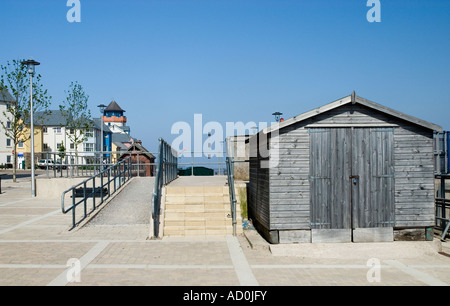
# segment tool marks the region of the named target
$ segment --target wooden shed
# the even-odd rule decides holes
[[[155,164],[155,156],[145,148],[142,145],[142,141],[136,141],[123,153],[121,155],[118,160],[120,161],[130,156],[131,156],[132,172],[132,176],[154,176]]]
[[[249,217],[257,229],[272,243],[305,242],[368,242],[418,239],[423,240],[432,238],[432,228],[435,224],[434,205],[434,175],[433,132],[443,130],[440,126],[410,116],[357,96],[353,94],[265,129],[250,139],[250,179],[248,195]]]

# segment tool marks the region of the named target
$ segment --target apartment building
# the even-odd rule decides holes
[[[0,165],[11,164],[13,163],[13,155],[14,145],[13,140],[6,136],[5,131],[2,125],[0,125]],[[7,110],[10,103],[14,102],[14,98],[8,91],[4,90],[0,90],[0,121],[4,123],[7,129],[10,124],[7,115],[8,115]]]

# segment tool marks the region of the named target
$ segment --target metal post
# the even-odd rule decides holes
[[[56,156],[55,152],[53,157],[54,163],[53,172],[54,174],[54,179],[56,176]]]
[[[139,152],[137,152],[137,166],[138,170],[137,173],[137,177],[140,177],[140,159]]]
[[[34,197],[36,196],[35,175],[35,165],[34,138],[34,126],[33,111],[33,107],[32,86],[32,74],[30,74],[30,102],[31,112],[30,116],[31,120],[31,186],[32,196]]]
[[[445,174],[449,173],[448,155],[448,153],[449,153],[447,149],[448,149],[448,132],[446,131],[445,130],[443,134],[444,136],[444,146],[443,150],[444,152],[444,172]]]
[[[73,226],[74,228],[76,223],[75,220],[75,213],[76,215],[75,207],[76,209],[75,202],[75,188],[73,188],[72,191],[72,220]]]
[[[100,171],[104,170],[103,169],[103,152],[104,148],[103,139],[103,117],[101,117],[101,123],[100,121],[101,129],[101,159],[100,163],[101,161],[101,166]]]
[[[111,174],[110,176],[111,169],[110,167],[107,168],[108,170],[107,169],[108,173],[108,199],[110,196],[110,188]]]
[[[87,213],[87,204],[86,189],[86,181],[84,181],[83,187],[84,207],[84,216],[86,219]]]
[[[96,204],[95,201],[96,203],[95,198],[96,200],[95,193],[95,176],[93,176],[92,185],[93,189],[92,187],[93,193],[93,210],[97,209],[96,208]]]
[[[102,204],[104,199],[103,192],[103,172],[101,172],[100,175],[100,187],[101,197],[101,201],[100,203]]]
[[[233,161],[231,157],[226,157],[226,161],[228,178],[229,191],[230,195],[231,209],[232,220],[233,230],[233,236],[236,236],[236,223],[237,225],[236,218],[236,201],[234,185],[234,174]]]
[[[162,175],[163,167],[162,169],[163,163],[163,142],[162,138],[159,138],[159,152],[157,172],[156,176],[155,181],[154,189],[152,197],[152,207],[153,229],[153,237],[156,238],[159,236],[159,225],[160,203],[160,198]]]

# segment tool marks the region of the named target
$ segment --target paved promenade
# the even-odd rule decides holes
[[[174,238],[158,240],[148,240],[149,226],[141,219],[132,222],[127,218],[119,218],[114,222],[100,222],[100,219],[84,227],[68,231],[71,225],[71,215],[61,214],[60,199],[31,198],[30,180],[22,177],[17,184],[7,180],[2,180],[2,193],[0,197],[0,285],[48,285],[65,286],[112,285],[217,286],[280,286],[325,285],[391,286],[404,285],[450,285],[450,257],[438,254],[440,241],[430,242],[380,244],[341,246],[325,245],[280,245],[272,247],[272,251],[264,244],[252,248],[245,236],[217,236],[197,238]],[[150,188],[154,187],[151,178],[135,178],[129,183],[140,187],[134,190],[137,198],[151,203],[144,190],[147,182]],[[133,205],[146,205],[141,201],[127,201],[119,194],[115,197],[130,207],[110,207],[120,214],[133,210]],[[450,252],[450,248],[444,247],[444,251]]]

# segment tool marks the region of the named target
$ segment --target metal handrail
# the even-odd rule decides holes
[[[42,167],[36,166],[38,168],[45,170],[47,178],[54,177],[89,177],[102,171],[109,166],[115,165],[113,163],[101,162],[101,155],[107,155],[110,157],[114,155],[118,158],[119,154],[122,155],[137,156],[133,165],[133,172],[137,169],[141,169],[146,166],[155,166],[157,163],[145,163],[140,160],[140,155],[151,154],[157,154],[153,152],[129,151],[81,151],[77,153],[73,152],[66,152],[65,161],[58,160],[60,152],[39,152],[35,154],[42,156],[40,158],[36,158],[36,164],[38,159],[49,159],[53,161],[58,161],[58,163],[48,164]],[[93,157],[97,162],[86,163],[88,162],[75,162],[72,160],[76,159],[77,161],[82,160],[87,157]],[[140,176],[138,171],[137,176]]]
[[[126,182],[132,177],[131,172],[131,156],[111,166],[83,181],[64,191],[61,196],[61,205],[62,213],[65,214],[72,210],[72,229],[89,215],[93,211],[120,188]],[[80,221],[76,222],[76,207],[83,203],[84,211],[83,217]],[[65,195],[71,192],[72,194],[72,205],[66,209],[65,206]],[[89,214],[87,211],[87,199],[91,197],[93,198],[93,205]],[[77,190],[83,190],[82,200],[76,201]],[[96,204],[96,194],[100,193],[100,202]],[[96,178],[100,178],[100,185],[96,187]],[[88,183],[92,180],[92,188],[88,189]],[[111,191],[111,182],[113,182],[114,191]],[[107,193],[103,190],[107,185]],[[107,178],[106,183],[104,178]],[[116,183],[118,180],[118,187]]]
[[[442,228],[442,233],[441,240],[444,241],[447,234],[450,228],[450,216],[446,216],[450,209],[450,199],[446,198],[446,179],[450,179],[450,174],[439,174],[434,177],[440,180],[440,185],[438,193],[435,199],[435,228]]]
[[[227,175],[229,190],[231,209],[232,222],[233,230],[233,236],[236,236],[236,226],[237,222],[236,217],[236,204],[237,202],[235,193],[234,180],[234,162],[232,157],[226,157],[227,169]]]
[[[450,217],[446,217],[446,211],[450,209],[450,199],[442,198],[435,198],[436,220],[436,228],[440,228],[444,231],[442,231],[441,240],[444,241],[447,234],[450,228]],[[438,224],[438,219],[440,222],[440,224]]]
[[[166,185],[177,178],[177,171],[178,163],[177,154],[175,150],[167,143],[161,138],[159,138],[159,152],[158,157],[157,170],[155,178],[154,189],[152,196],[152,207],[153,229],[153,238],[159,238],[159,232],[160,220],[159,218],[161,210],[161,203],[162,187]]]
[[[234,180],[234,159],[229,152],[229,146],[228,139],[226,139],[226,150],[227,154],[226,161],[227,177],[228,181],[231,211],[232,220],[233,232],[233,236],[236,236],[236,226],[237,222],[236,217],[236,204],[237,202],[235,193]]]

